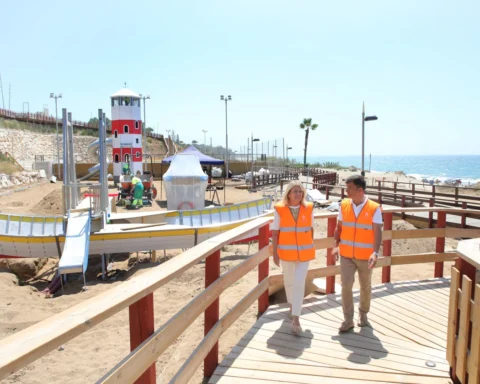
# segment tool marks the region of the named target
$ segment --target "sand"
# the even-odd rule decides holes
[[[0,339],[13,334],[27,327],[88,299],[152,268],[161,268],[165,261],[180,254],[180,250],[167,251],[167,258],[160,257],[158,264],[149,264],[149,254],[130,255],[120,254],[113,255],[113,268],[121,271],[114,276],[115,280],[104,282],[96,278],[101,269],[98,258],[92,258],[87,276],[88,290],[81,292],[82,282],[78,280],[68,284],[64,294],[47,300],[39,291],[43,289],[54,272],[57,260],[51,259],[35,279],[21,286],[15,275],[8,272],[0,272]],[[129,352],[128,310],[123,310],[112,317],[5,379],[0,383],[36,383],[55,382],[84,383],[96,381]],[[202,291],[204,284],[204,264],[200,263],[155,292],[155,322],[157,329],[198,294]],[[31,189],[13,194],[0,201],[0,212],[35,214],[61,214],[60,198],[60,184],[47,184],[37,189]],[[180,367],[203,337],[203,316],[199,317],[192,325],[157,361],[157,382],[166,383]],[[255,304],[220,338],[220,360],[224,357],[255,322],[257,309]],[[222,294],[220,301],[221,315],[230,309],[257,284],[257,270],[251,272]],[[392,269],[392,281],[433,278],[433,264],[427,265],[399,266]],[[434,251],[434,239],[393,240],[393,254],[403,254]],[[246,259],[248,245],[226,246],[222,252],[221,273],[226,272]],[[262,192],[250,193],[244,190],[238,190],[229,185],[227,192],[227,201],[234,202],[245,201],[262,197]],[[326,237],[326,219],[315,222],[315,237]],[[313,266],[325,265],[325,250],[318,250]],[[411,229],[411,224],[401,221],[395,221],[394,229]],[[201,367],[192,379],[191,383],[201,383],[203,373]],[[381,282],[381,269],[376,269],[373,278],[374,285]],[[447,240],[447,249],[456,248],[456,241]],[[451,263],[446,263],[444,274],[448,277]],[[271,263],[271,273],[278,273],[280,269]],[[256,251],[256,245],[251,245],[250,254]],[[159,206],[153,206],[145,210],[156,210]],[[223,192],[220,199],[223,203]]]

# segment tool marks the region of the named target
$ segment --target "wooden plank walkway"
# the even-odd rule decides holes
[[[244,383],[248,384],[289,383],[327,383],[331,384],[376,383],[422,383],[437,384],[452,383],[449,374],[449,366],[445,358],[449,291],[449,279],[434,279],[421,281],[408,281],[374,286],[369,320],[373,327],[357,328],[347,334],[339,334],[337,330],[343,318],[340,294],[310,297],[305,300],[301,319],[303,331],[300,337],[292,334],[286,305],[271,306],[219,365],[208,383]],[[354,292],[354,298],[358,301],[359,292]]]

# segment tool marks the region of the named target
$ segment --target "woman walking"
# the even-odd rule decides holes
[[[292,320],[292,332],[298,335],[302,330],[299,319],[303,302],[305,283],[309,262],[315,258],[315,251],[313,239],[313,204],[305,202],[306,191],[301,182],[292,180],[287,186],[281,202],[275,205],[274,216],[274,221],[272,226],[273,256],[275,264],[282,267],[284,278],[284,284]]]

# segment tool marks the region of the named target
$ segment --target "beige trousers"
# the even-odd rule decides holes
[[[368,260],[360,260],[352,258],[348,258],[341,256],[340,259],[341,281],[342,289],[342,303],[345,322],[353,322],[354,312],[354,305],[352,288],[355,280],[355,273],[358,269],[358,273],[360,285],[360,298],[359,311],[362,313],[368,313],[370,308],[371,294],[371,283],[372,269],[368,269]]]
[[[292,305],[292,316],[300,316],[305,292],[305,281],[308,270],[309,262],[289,262],[281,260],[281,264],[283,272],[284,282],[285,289],[288,303]]]

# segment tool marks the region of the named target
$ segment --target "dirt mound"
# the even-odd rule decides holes
[[[59,215],[63,214],[64,210],[63,206],[62,191],[60,190],[55,190],[50,193],[41,200],[33,209],[36,214],[55,215]]]

